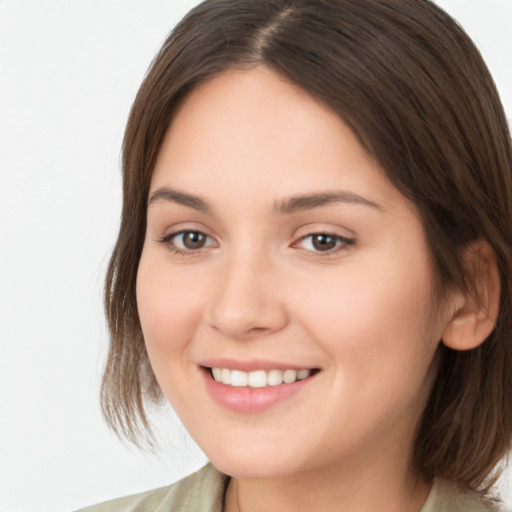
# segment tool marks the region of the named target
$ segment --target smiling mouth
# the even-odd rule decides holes
[[[292,369],[282,370],[278,369],[264,370],[259,370],[248,372],[226,368],[219,368],[213,367],[207,369],[211,377],[217,382],[228,386],[235,387],[264,388],[270,386],[278,386],[284,384],[291,384],[295,382],[307,379],[320,370],[316,369],[302,369],[296,370]]]

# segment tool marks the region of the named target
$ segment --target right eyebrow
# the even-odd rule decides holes
[[[195,209],[202,212],[208,212],[212,209],[206,201],[197,196],[168,187],[163,186],[154,191],[150,196],[148,202],[148,206],[150,206],[156,202],[162,200],[179,204]]]

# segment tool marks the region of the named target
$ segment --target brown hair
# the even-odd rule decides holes
[[[123,148],[123,209],[119,235],[106,278],[105,305],[112,340],[101,387],[104,416],[115,430],[136,443],[152,432],[145,411],[146,399],[158,402],[162,395],[150,366],[139,323],[135,292],[137,269],[145,235],[147,199],[152,170],[164,135],[178,104],[193,87],[227,69],[265,65],[330,107],[352,130],[395,185],[419,209],[430,246],[440,287],[468,288],[461,251],[474,239],[486,239],[496,253],[501,281],[500,311],[495,330],[481,346],[469,351],[453,351],[439,344],[436,380],[416,437],[414,455],[418,471],[427,479],[446,478],[468,489],[485,489],[486,477],[510,446],[512,430],[512,230],[512,151],[508,126],[494,83],[477,49],[460,27],[443,11],[428,0],[208,0],[191,11],[172,32],[152,64],[134,102],[127,125]]]

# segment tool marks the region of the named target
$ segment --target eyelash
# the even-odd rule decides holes
[[[192,234],[199,235],[211,240],[213,240],[208,235],[200,231],[194,230],[180,230],[166,235],[159,240],[160,243],[164,244],[175,254],[181,256],[193,256],[198,254],[204,247],[208,247],[211,245],[208,245],[201,247],[196,250],[192,249],[183,249],[178,247],[173,243],[173,239],[174,239],[181,235]]]
[[[292,246],[295,247],[308,239],[312,241],[313,237],[327,237],[336,242],[336,246],[334,248],[323,251],[311,249],[303,249],[304,251],[321,256],[329,256],[348,249],[351,246],[355,244],[356,240],[332,233],[326,232],[315,232],[301,237],[298,241],[293,243]],[[166,235],[157,241],[164,244],[175,254],[181,256],[194,256],[201,252],[204,248],[212,246],[215,244],[208,244],[196,249],[183,249],[177,246],[173,243],[173,239],[188,234],[200,235],[210,240],[214,240],[209,236],[201,231],[189,230],[182,230]]]
[[[316,233],[311,233],[302,237],[296,242],[293,245],[295,246],[302,242],[306,241],[307,239],[311,240],[310,245],[314,244],[313,240],[315,236],[316,237],[324,237],[332,239],[336,244],[334,248],[323,251],[311,249],[304,249],[305,251],[313,253],[316,255],[325,256],[336,254],[341,251],[345,251],[351,246],[355,244],[355,239],[348,238],[343,236],[332,233],[326,232],[314,232]]]

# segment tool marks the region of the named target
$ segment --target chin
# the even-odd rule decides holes
[[[268,465],[269,461],[268,457],[264,460],[252,460],[244,458],[243,461],[239,456],[239,460],[229,460],[225,458],[210,461],[219,471],[234,478],[241,479],[274,479],[288,476],[297,472],[298,468],[293,468],[285,464],[276,464]]]
[[[256,479],[279,478],[288,476],[305,470],[305,463],[298,458],[297,450],[290,450],[290,453],[281,453],[274,449],[259,447],[254,445],[249,449],[246,447],[242,449],[238,449],[228,448],[222,451],[217,449],[211,452],[206,451],[206,454],[211,463],[221,472],[235,478],[246,479]]]

